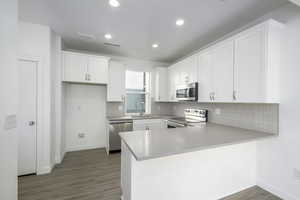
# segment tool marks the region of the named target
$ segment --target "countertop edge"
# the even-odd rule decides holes
[[[182,151],[175,152],[162,154],[158,155],[155,155],[147,157],[138,157],[125,141],[124,142],[130,151],[137,161],[144,161],[153,159],[157,159],[170,156],[174,156],[182,154],[190,153],[199,151],[212,149],[219,148],[227,146],[235,145],[253,142],[262,140],[274,137],[276,137],[279,135],[267,135],[256,138],[243,140],[241,140],[236,142],[232,142],[214,145],[210,145],[203,147],[193,148]]]
[[[212,145],[203,146],[192,148],[182,150],[173,152],[156,154],[144,157],[145,156],[138,156],[126,141],[126,140],[122,135],[122,133],[119,134],[121,138],[121,139],[126,146],[137,161],[144,161],[148,160],[161,158],[169,156],[173,156],[181,154],[190,153],[205,150],[234,145],[252,142],[258,141],[270,138],[274,138],[279,136],[278,134],[266,133],[262,132],[260,133],[264,133],[264,135],[258,136],[255,138],[246,139],[242,139],[238,141],[228,142]],[[256,132],[261,132],[259,131],[258,131],[246,129],[235,127],[217,124],[216,125],[222,126],[230,128],[242,129],[244,130]]]

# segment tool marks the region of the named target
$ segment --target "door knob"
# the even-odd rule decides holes
[[[29,121],[29,126],[34,126],[35,124],[35,122],[33,121]]]

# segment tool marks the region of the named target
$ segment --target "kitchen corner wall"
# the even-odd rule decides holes
[[[278,134],[279,109],[279,105],[275,104],[254,104],[216,103],[218,104],[210,103],[191,103],[184,102],[182,103],[173,103],[172,110],[174,115],[182,116],[185,108],[193,108],[208,109],[208,121],[212,123],[222,124],[225,125],[242,128],[260,131],[271,133]]]

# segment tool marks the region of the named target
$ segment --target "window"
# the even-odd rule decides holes
[[[141,113],[145,113],[149,114],[150,112],[150,108],[151,104],[150,101],[150,73],[148,72],[126,71],[126,113],[135,114]]]

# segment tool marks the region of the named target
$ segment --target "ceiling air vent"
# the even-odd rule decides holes
[[[79,32],[77,33],[81,38],[85,39],[94,40],[97,38],[93,35]]]
[[[104,45],[109,46],[116,47],[120,47],[120,45],[118,44],[108,43],[104,43]]]

